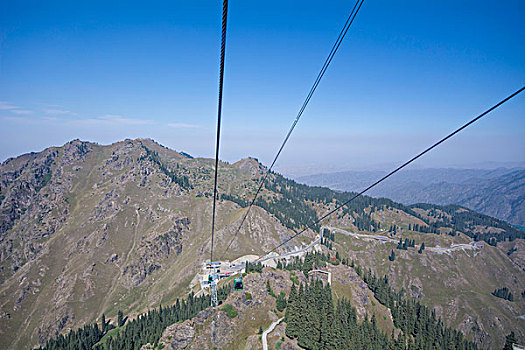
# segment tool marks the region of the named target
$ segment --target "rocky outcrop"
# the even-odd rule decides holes
[[[360,320],[363,320],[367,312],[365,307],[371,303],[370,295],[370,291],[367,284],[361,279],[354,269],[349,269],[342,266],[336,266],[329,269],[334,272],[332,274],[332,279],[339,282],[347,288],[352,289],[352,305],[356,308],[357,314]]]
[[[154,234],[147,237],[143,237],[137,251],[138,259],[124,267],[123,273],[131,286],[138,286],[151,274],[155,271],[160,269],[164,260],[169,258],[172,255],[177,255],[181,254],[183,247],[182,240],[184,231],[190,230],[190,221],[188,217],[174,220],[173,226],[167,232],[160,234]]]
[[[64,172],[64,168],[82,160],[91,149],[93,145],[79,140],[74,140],[59,148],[50,148],[40,153],[32,153],[13,159],[9,159],[0,165],[0,262],[10,260],[2,266],[10,266],[10,271],[2,271],[7,278],[27,262],[35,259],[41,252],[44,246],[41,241],[50,237],[62,227],[70,210],[70,205],[67,194],[71,188],[72,174]],[[22,242],[22,244],[12,244],[15,242]]]
[[[164,331],[160,340],[159,343],[166,345],[165,349],[170,350],[186,349],[189,345],[193,339],[195,335],[195,327],[193,321],[189,320],[181,323],[177,323],[167,327]]]

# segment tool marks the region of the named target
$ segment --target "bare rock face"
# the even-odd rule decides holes
[[[240,169],[246,171],[248,171],[254,175],[258,174],[262,172],[261,165],[259,164],[257,159],[251,158],[246,158],[248,159],[243,159],[234,164]]]
[[[215,309],[209,308],[206,309],[199,312],[195,319],[195,321],[197,325],[202,325],[215,313]]]
[[[194,323],[191,319],[181,323],[177,323],[169,326],[165,329],[161,338],[159,344],[163,344],[167,350],[186,349],[189,345],[193,339],[195,335],[195,328]]]
[[[280,349],[283,350],[297,350],[301,349],[300,347],[293,342],[288,339],[280,346]]]
[[[363,320],[366,314],[365,306],[371,303],[368,286],[366,284],[357,274],[354,269],[347,269],[340,266],[336,266],[330,268],[332,272],[337,271],[337,273],[333,274],[332,277],[335,281],[336,280],[349,288],[352,288],[352,304],[356,309],[359,320]]]
[[[231,319],[229,319],[225,312],[219,311],[215,316],[211,324],[211,332],[210,337],[213,345],[220,348],[227,344],[231,339],[233,335],[233,329],[232,325],[233,323]]]
[[[173,254],[178,256],[182,251],[183,247],[182,240],[183,233],[190,229],[190,220],[186,217],[175,220],[173,225],[166,233],[156,233],[148,237],[143,237],[137,250],[139,259],[127,265],[124,269],[124,274],[128,279],[129,285],[135,287],[142,283],[145,279],[155,271],[161,269],[163,261],[168,258]]]
[[[195,335],[195,323],[191,320],[187,320],[181,323],[176,323],[169,326],[165,329],[159,341],[159,344],[157,348],[162,348],[168,350],[186,349],[192,341]],[[150,350],[155,349],[155,347],[149,343],[142,346],[140,350]]]

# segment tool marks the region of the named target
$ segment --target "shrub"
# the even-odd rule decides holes
[[[234,306],[230,304],[226,304],[219,310],[226,312],[227,316],[230,318],[235,318],[238,314],[238,312]]]

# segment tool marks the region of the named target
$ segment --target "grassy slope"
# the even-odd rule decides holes
[[[423,302],[435,308],[439,316],[445,319],[447,323],[461,330],[487,347],[503,346],[503,335],[513,330],[523,339],[525,335],[523,321],[516,318],[525,313],[525,302],[518,296],[525,288],[525,273],[499,248],[487,245],[480,251],[459,251],[448,254],[442,254],[426,251],[420,255],[413,247],[406,251],[395,250],[396,244],[372,242],[348,237],[341,234],[336,234],[336,246],[342,256],[356,259],[362,266],[369,267],[380,275],[386,274],[397,290],[403,288],[414,296],[422,298]],[[454,237],[447,235],[439,235],[402,230],[396,237],[415,239],[417,244],[424,241],[427,246],[439,245],[446,248],[454,243],[464,243],[470,240],[464,234]],[[491,296],[491,292],[503,286],[510,287],[515,297],[515,301],[511,302]],[[382,216],[388,225],[394,222],[398,224],[406,222],[406,214],[391,212]],[[393,263],[387,259],[392,249],[396,252],[396,259]]]

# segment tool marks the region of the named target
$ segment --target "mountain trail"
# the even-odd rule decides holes
[[[283,317],[275,321],[263,332],[262,337],[263,350],[268,350],[267,337],[268,334],[272,332],[277,325],[285,318]]]

